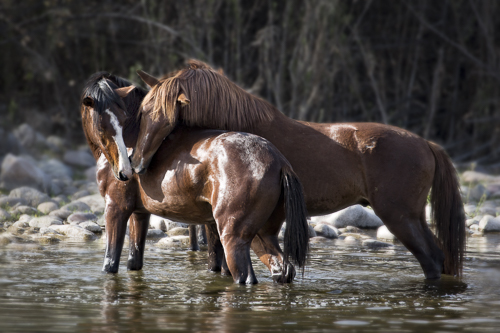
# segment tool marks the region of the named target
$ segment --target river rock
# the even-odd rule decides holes
[[[469,195],[469,199],[474,201],[478,202],[484,199],[488,198],[489,193],[487,191],[484,185],[480,184],[478,184],[471,189],[470,188]]]
[[[96,223],[91,221],[85,221],[87,222],[82,222],[78,224],[78,226],[94,233],[100,234],[102,231],[101,227]]]
[[[375,214],[374,214],[372,210],[365,208],[360,205],[354,205],[329,215],[313,217],[312,220],[317,223],[322,222],[326,222],[336,227],[337,228],[341,228],[349,226],[353,226],[361,228],[376,228],[384,224]]]
[[[59,160],[57,159],[50,159],[46,161],[41,161],[39,164],[40,168],[52,179],[61,179],[67,182],[71,181],[73,176],[73,172],[71,168]]]
[[[344,242],[349,243],[353,243],[357,241],[359,239],[357,238],[356,237],[352,235],[347,235],[349,236],[342,237],[344,241]]]
[[[4,159],[1,166],[0,181],[0,187],[7,189],[14,189],[21,186],[30,186],[47,192],[50,188],[50,179],[36,164],[26,157],[11,155],[13,154],[7,154]]]
[[[22,214],[19,218],[18,220],[21,221],[28,222],[35,217],[26,214]]]
[[[96,222],[98,218],[95,214],[91,213],[72,213],[72,214],[68,216],[66,220],[67,220],[68,223],[75,223],[79,224],[83,222],[91,221],[92,222]]]
[[[54,216],[46,215],[48,216],[36,217],[34,218],[29,221],[29,226],[31,227],[35,227],[39,228],[46,227],[53,225],[62,225],[63,221],[60,219]]]
[[[85,190],[80,190],[73,194],[71,197],[72,200],[77,200],[82,197],[89,196],[91,194],[88,190],[84,189]]]
[[[62,240],[58,237],[53,235],[48,234],[50,235],[34,235],[32,238],[34,241],[39,243],[43,245],[46,245],[55,244],[61,241]]]
[[[308,226],[309,239],[310,238],[317,237],[317,234],[314,228],[310,223]]]
[[[96,214],[99,215],[103,214],[105,209],[105,201],[103,197],[99,194],[92,194],[94,195],[90,195],[83,197],[79,198],[78,201],[87,204],[90,208],[91,211]]]
[[[95,165],[97,163],[96,162],[93,156],[86,150],[71,150],[69,151],[68,151],[64,154],[63,161],[68,164],[81,167],[85,167],[87,168]]]
[[[68,204],[61,207],[60,209],[62,210],[66,210],[76,212],[90,212],[91,210],[91,208],[85,203],[79,200],[78,201],[74,201]]]
[[[467,219],[466,222],[467,227],[471,227],[473,225],[478,225],[479,223],[479,221],[474,218],[470,219]]]
[[[339,237],[338,230],[334,227],[324,223],[319,223],[314,227],[314,231],[315,231],[317,235],[332,239],[338,238]]]
[[[479,223],[479,229],[483,231],[484,232],[500,232],[500,218],[498,217],[494,217],[490,215],[485,215],[481,220]]]
[[[40,133],[36,131],[28,124],[25,123],[14,129],[13,133],[19,142],[23,147],[32,151],[40,150],[48,148],[45,137]]]
[[[29,226],[29,222],[25,221],[18,221],[14,223],[13,226],[17,228],[28,228]]]
[[[48,201],[50,202],[44,202],[37,206],[37,210],[41,212],[46,215],[53,211],[58,209],[59,207],[60,206],[56,203],[52,201]]]
[[[71,239],[82,240],[87,241],[96,239],[96,237],[94,233],[81,227],[73,225],[53,225],[51,228]]]
[[[387,243],[372,239],[365,239],[364,241],[363,239],[362,245],[367,247],[371,249],[377,249],[382,248],[391,247],[394,245]]]
[[[26,200],[22,198],[15,198],[7,196],[0,198],[0,207],[5,209],[9,209],[17,205],[26,205],[28,204],[27,200]]]
[[[148,229],[147,235],[147,239],[157,239],[167,237],[167,236],[163,231],[156,229]]]
[[[14,218],[10,213],[5,210],[0,208],[0,222],[11,221],[15,220],[15,216]]]
[[[44,227],[40,228],[39,233],[42,235],[46,235],[50,234],[57,235],[63,235],[51,227],[50,226],[48,227]]]
[[[180,247],[184,248],[189,246],[190,244],[189,236],[173,236],[171,237],[167,237],[163,238],[159,241],[156,244],[156,246],[164,248],[176,248]],[[156,229],[152,229],[150,230],[154,230]]]
[[[388,229],[385,225],[383,225],[377,229],[377,239],[379,239],[393,241],[397,240],[397,239]]]
[[[189,229],[181,227],[176,227],[167,231],[167,235],[172,237],[173,236],[188,236],[189,234]]]
[[[14,214],[24,214],[32,216],[35,215],[40,214],[40,212],[35,208],[30,206],[24,205],[20,205],[12,209],[11,213]]]
[[[66,220],[73,212],[69,210],[63,209],[58,209],[49,213],[49,216],[53,216],[58,218],[62,220]]]
[[[14,198],[21,198],[27,201],[27,205],[32,207],[36,207],[40,204],[46,202],[51,201],[51,198],[46,194],[34,188],[24,186],[14,189],[10,192],[9,197]]]
[[[167,227],[164,218],[161,217],[153,214],[150,217],[149,224],[150,228],[154,229],[161,230],[164,232],[168,231],[167,230]]]

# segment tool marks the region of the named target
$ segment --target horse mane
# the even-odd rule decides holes
[[[155,103],[151,113],[152,119],[157,120],[162,114],[173,124],[180,118],[187,126],[195,126],[238,131],[251,128],[263,121],[270,121],[278,110],[272,105],[266,101],[245,91],[219,72],[215,70],[205,63],[197,60],[189,60],[185,68],[172,75],[163,77],[152,89],[141,104]],[[187,105],[182,107],[178,115],[177,98],[182,92],[191,102]]]

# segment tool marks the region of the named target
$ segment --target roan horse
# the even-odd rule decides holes
[[[292,282],[296,272],[289,259],[295,261],[301,268],[305,263],[308,247],[306,211],[301,185],[288,162],[276,148],[266,140],[252,134],[196,129],[180,126],[163,143],[150,163],[148,173],[140,176],[132,173],[127,151],[136,144],[140,120],[137,116],[139,106],[146,92],[132,86],[126,81],[104,72],[93,74],[85,86],[81,101],[81,112],[83,128],[89,145],[98,163],[97,178],[101,195],[105,197],[105,215],[107,242],[103,271],[113,273],[117,272],[128,219],[130,234],[130,252],[128,262],[128,270],[142,269],[144,249],[150,213],[183,222],[216,226],[215,232],[219,233],[228,268],[236,283],[257,283],[250,259],[250,246],[272,273],[273,279],[278,282]],[[285,216],[287,221],[284,252],[280,249],[277,237]]]
[[[323,124],[297,121],[287,117],[269,103],[248,93],[221,74],[200,61],[190,60],[187,67],[173,75],[159,80],[141,71],[139,75],[152,89],[145,98],[141,106],[142,120],[138,141],[131,157],[132,166],[138,174],[147,168],[162,140],[167,137],[179,122],[189,126],[247,132],[256,134],[272,142],[290,162],[303,184],[307,208],[310,215],[321,215],[333,212],[354,204],[370,205],[388,228],[419,261],[427,279],[438,279],[442,273],[460,276],[462,271],[465,247],[465,218],[456,172],[448,156],[441,147],[401,128],[375,123],[357,123]],[[430,231],[425,218],[425,206],[430,188],[436,236]]]

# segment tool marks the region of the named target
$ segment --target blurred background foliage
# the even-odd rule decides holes
[[[292,118],[321,122],[372,121],[403,127],[444,146],[457,163],[473,161],[488,165],[500,164],[500,63],[499,58],[500,2],[493,0],[412,0],[392,1],[378,0],[354,1],[334,0],[286,1],[264,0],[249,1],[235,0],[128,0],[124,1],[96,0],[78,1],[74,0],[0,0],[0,119],[2,127],[12,127],[26,121],[42,132],[56,134],[77,142],[83,140],[78,109],[80,91],[86,79],[97,70],[106,70],[140,84],[135,72],[138,68],[159,76],[179,68],[187,58],[198,58],[224,70],[226,75],[249,91],[265,98]]]

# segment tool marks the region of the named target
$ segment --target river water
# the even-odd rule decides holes
[[[156,248],[153,243],[147,245],[144,270],[139,272],[127,272],[125,264],[127,253],[122,254],[122,267],[117,275],[107,275],[100,272],[104,250],[103,241],[81,243],[63,242],[55,245],[13,244],[0,249],[0,332],[151,332],[155,331],[236,332],[304,331],[317,332],[499,332],[500,326],[500,234],[469,239],[465,273],[462,279],[446,277],[437,282],[426,282],[416,259],[399,244],[390,249],[372,250],[364,248],[358,243],[348,243],[342,240],[327,240],[311,244],[311,257],[303,276],[298,274],[296,281],[288,286],[273,283],[267,270],[255,257],[253,262],[259,284],[251,286],[233,285],[232,279],[206,270],[206,251],[169,250]]]

